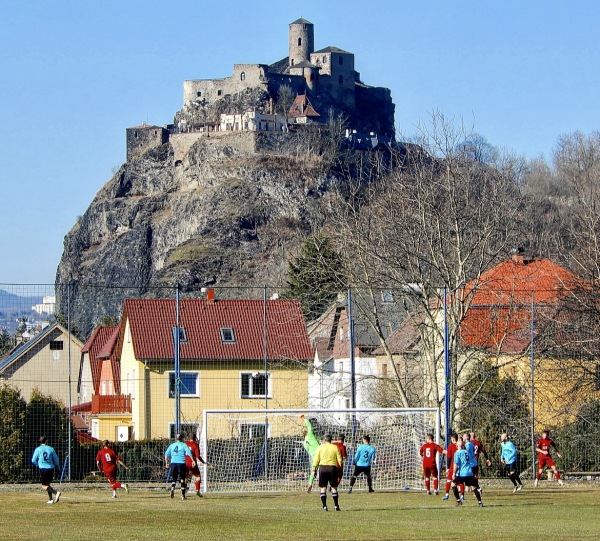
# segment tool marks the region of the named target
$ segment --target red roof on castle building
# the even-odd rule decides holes
[[[179,301],[180,326],[185,332],[185,340],[180,341],[180,358],[199,360],[262,360],[266,352],[266,360],[294,360],[309,361],[313,356],[300,303],[292,300],[256,300],[228,300],[185,299]],[[129,321],[132,341],[136,358],[145,360],[173,358],[174,350],[173,329],[176,324],[176,305],[174,299],[126,299],[123,310],[123,318]],[[263,327],[266,320],[266,335]]]
[[[305,95],[298,95],[295,99],[290,108],[289,113],[290,117],[309,117],[315,118],[320,117],[320,114],[316,112],[309,100],[308,96],[304,94]]]

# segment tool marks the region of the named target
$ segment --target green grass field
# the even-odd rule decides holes
[[[341,512],[322,512],[318,493],[250,495],[209,494],[205,499],[194,496],[183,502],[178,495],[171,501],[167,491],[133,487],[128,495],[120,491],[118,499],[111,499],[109,489],[78,489],[63,485],[61,501],[56,505],[46,506],[46,494],[39,488],[0,491],[0,540],[54,539],[64,541],[91,539],[114,540],[171,539],[175,538],[241,540],[400,540],[500,539],[506,541],[599,539],[600,535],[599,503],[600,487],[579,485],[559,487],[553,484],[534,489],[530,483],[521,493],[513,494],[507,481],[504,488],[486,488],[483,495],[485,507],[478,509],[474,495],[468,493],[463,508],[454,508],[452,501],[414,491],[340,494]],[[333,508],[331,496],[327,502]]]

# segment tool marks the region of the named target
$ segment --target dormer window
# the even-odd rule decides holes
[[[184,343],[188,341],[187,335],[186,331],[184,327],[173,327],[174,338],[176,336],[177,328],[179,331],[179,341],[180,343]]]
[[[235,339],[234,332],[232,328],[228,328],[222,327],[220,330],[221,338],[223,343],[235,343]]]

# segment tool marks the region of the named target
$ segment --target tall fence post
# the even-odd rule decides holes
[[[447,288],[444,288],[443,293],[443,336],[444,358],[445,391],[445,438],[446,448],[449,444],[450,440],[451,427],[450,425],[451,385],[450,358],[449,351],[449,335],[447,311]]]
[[[536,446],[535,441],[535,293],[532,289],[531,298],[531,308],[530,351],[531,379],[531,434],[532,464],[532,478],[535,478],[536,462],[536,455],[535,450]]]
[[[72,456],[72,428],[71,430],[72,422],[72,386],[71,365],[72,361],[71,356],[71,346],[72,342],[71,331],[70,310],[71,298],[70,289],[71,285],[70,282],[67,286],[67,316],[68,338],[68,394],[69,398],[68,413],[68,421],[67,428],[68,432],[67,436],[68,444],[67,454],[68,464],[67,477],[68,481],[71,481],[71,461],[70,457]]]
[[[356,437],[357,425],[355,410],[356,410],[356,373],[355,358],[354,343],[355,339],[354,334],[354,324],[352,310],[352,295],[351,288],[348,286],[347,295],[347,301],[348,307],[347,311],[348,319],[348,331],[349,347],[351,386],[351,407],[353,411],[352,417],[353,437],[354,439]]]
[[[175,434],[180,434],[180,350],[180,315],[179,292],[179,287],[177,284],[175,291],[176,319],[175,329],[173,329],[174,345],[174,388],[175,409],[174,413],[175,419]]]

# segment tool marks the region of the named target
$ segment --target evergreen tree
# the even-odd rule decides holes
[[[330,239],[320,232],[306,239],[301,248],[299,254],[290,262],[287,275],[287,282],[286,297],[299,299],[306,319],[310,321],[319,317],[336,298],[339,291],[344,289],[344,274],[340,257],[334,249]]]
[[[1,356],[8,352],[13,347],[14,343],[13,339],[7,331],[6,329],[0,329],[0,356]]]
[[[26,409],[26,404],[18,389],[2,384],[0,388],[0,483],[24,480],[23,473],[23,466],[29,458],[25,455],[24,436]]]

